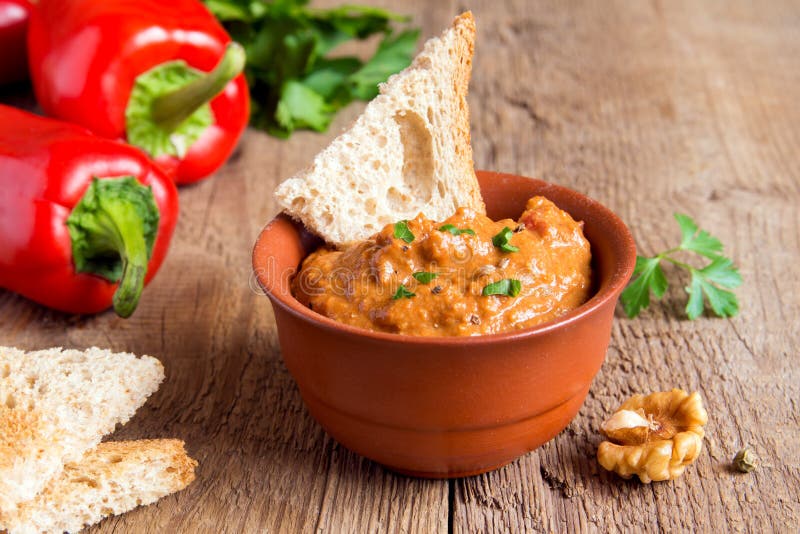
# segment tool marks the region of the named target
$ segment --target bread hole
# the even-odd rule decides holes
[[[7,408],[11,409],[15,408],[17,404],[16,400],[13,396],[9,394],[6,399],[4,403]]]
[[[75,484],[84,484],[92,488],[97,488],[98,484],[95,480],[85,476],[83,477],[78,477],[70,481]]]
[[[434,121],[434,116],[433,111],[431,107],[428,107],[427,112],[427,116],[429,124],[433,125]]]
[[[322,219],[323,223],[327,226],[331,226],[333,223],[333,219],[334,221],[332,214],[328,213],[325,213],[322,215]]]
[[[409,204],[411,200],[410,196],[400,191],[394,187],[390,187],[387,193],[387,202],[392,213],[402,213],[409,210]]]
[[[10,365],[8,364],[4,364],[0,373],[0,378],[7,378],[10,376],[11,372]]]
[[[114,513],[113,509],[109,507],[102,507],[100,511],[101,515],[105,517],[113,515]],[[141,499],[137,499],[137,505],[141,505]]]
[[[432,67],[432,63],[429,57],[425,56],[419,56],[416,61],[419,68],[427,69],[431,69]]]
[[[375,171],[378,171],[381,167],[381,161],[377,160],[375,160],[372,162],[372,166]]]
[[[437,189],[440,197],[445,198],[446,194],[446,192],[445,187],[443,182],[439,182],[437,185]]]
[[[173,466],[170,466],[165,469],[165,471],[168,473],[174,473],[178,470]]]
[[[366,212],[370,215],[375,215],[377,206],[376,201],[376,200],[371,198],[367,200],[365,204],[365,208]]]
[[[394,119],[398,126],[403,149],[403,181],[410,189],[420,205],[428,203],[433,195],[434,174],[433,145],[432,137],[422,117],[413,111],[409,110],[395,114]],[[389,193],[390,205],[394,201],[403,200],[399,191],[393,192],[390,188]],[[407,211],[409,206],[400,205],[401,211]]]
[[[32,389],[35,385],[37,380],[37,376],[28,376],[27,375],[26,380],[28,387]]]
[[[387,144],[388,141],[386,136],[385,135],[381,135],[377,137],[376,141],[379,148],[384,148]]]
[[[293,210],[299,210],[303,209],[306,203],[305,199],[301,197],[294,198],[291,204]]]
[[[119,455],[113,455],[108,458],[108,463],[110,464],[114,464],[119,463],[122,461],[122,457]]]

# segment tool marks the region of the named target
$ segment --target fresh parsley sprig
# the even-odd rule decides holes
[[[370,100],[378,94],[378,84],[410,64],[419,36],[418,29],[395,30],[396,23],[406,22],[408,18],[377,7],[350,5],[343,5],[329,9],[315,9],[308,6],[308,0],[204,0],[205,5],[223,24],[233,38],[245,47],[247,54],[246,74],[252,99],[251,125],[282,138],[288,137],[296,129],[326,130],[337,111],[354,100]],[[344,42],[356,39],[362,40],[376,34],[383,35],[373,56],[365,61],[357,57],[337,55],[336,48]]]
[[[736,295],[730,290],[738,287],[743,280],[732,260],[723,256],[723,245],[719,240],[703,230],[687,215],[676,213],[674,216],[681,230],[682,239],[680,244],[653,257],[637,256],[633,279],[621,295],[623,307],[628,317],[636,317],[641,310],[649,306],[651,293],[658,299],[662,298],[668,286],[668,282],[661,266],[663,260],[688,271],[691,276],[690,283],[685,289],[689,296],[685,310],[689,319],[693,320],[702,315],[705,307],[704,296],[713,312],[719,317],[728,317],[738,314],[739,304]],[[706,258],[711,261],[700,269],[673,257],[678,252],[691,252]]]

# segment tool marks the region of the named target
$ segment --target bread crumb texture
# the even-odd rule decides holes
[[[0,346],[0,520],[4,513],[14,510],[17,504],[33,499],[51,478],[58,474],[65,463],[78,461],[86,451],[96,446],[104,435],[112,432],[117,424],[125,423],[157,388],[164,377],[163,366],[155,358],[92,348],[85,351],[56,349],[28,352]]]

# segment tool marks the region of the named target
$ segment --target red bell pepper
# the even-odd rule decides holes
[[[26,37],[28,22],[32,6],[29,0],[0,0],[0,85],[26,79],[28,70],[26,48]]]
[[[247,124],[249,113],[249,96],[245,78],[241,73],[245,61],[244,48],[233,42],[211,13],[197,0],[41,0],[31,17],[28,38],[29,64],[37,100],[47,114],[84,126],[104,137],[122,139],[143,149],[180,184],[194,182],[214,172],[230,155]]]
[[[129,145],[95,136],[82,127],[41,117],[0,104],[0,286],[20,294],[49,307],[72,313],[96,313],[113,305],[119,316],[128,317],[136,306],[143,287],[156,273],[166,253],[177,218],[178,198],[174,183],[139,150]]]

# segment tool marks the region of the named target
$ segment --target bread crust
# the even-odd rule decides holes
[[[455,90],[460,108],[460,120],[456,123],[459,125],[457,133],[460,141],[456,146],[461,151],[460,156],[472,173],[473,181],[469,189],[472,196],[472,203],[470,207],[485,215],[485,207],[474,172],[473,161],[473,154],[471,144],[470,113],[467,99],[469,85],[471,78],[476,32],[475,20],[471,12],[467,11],[456,17],[453,23],[453,28],[460,37],[456,42],[461,49],[457,54],[462,60],[455,81]]]

